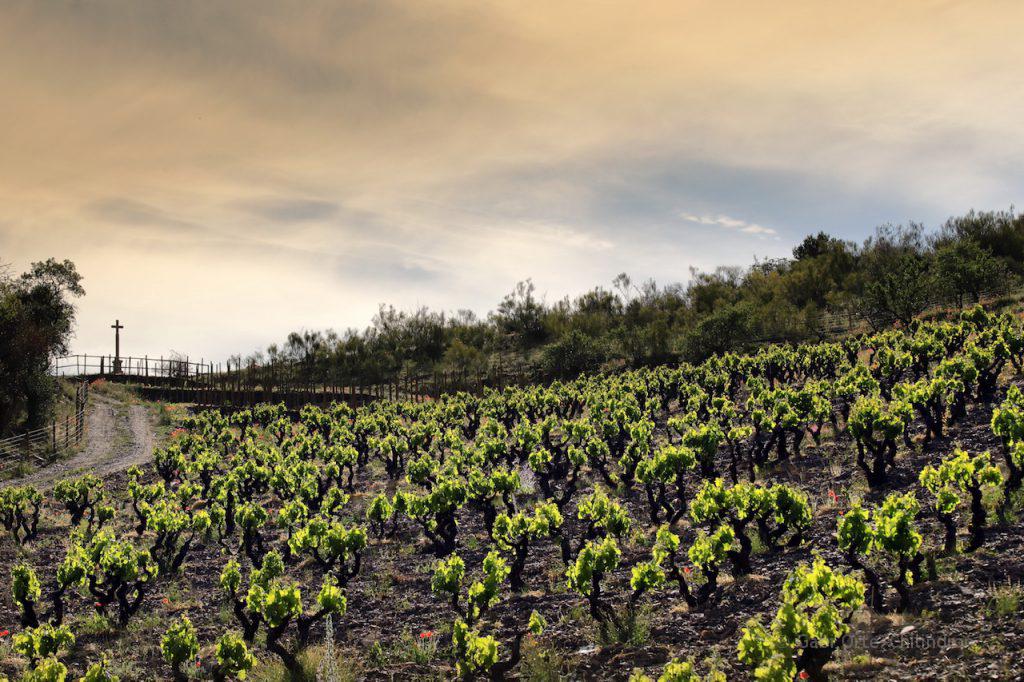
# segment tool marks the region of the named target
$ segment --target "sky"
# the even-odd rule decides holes
[[[0,5],[0,261],[16,272],[47,257],[72,258],[85,278],[74,351],[112,352],[111,322],[121,319],[123,354],[184,354],[218,360],[282,340],[291,330],[366,327],[379,304],[487,313],[520,280],[531,277],[548,302],[604,284],[621,272],[662,283],[686,282],[691,270],[786,255],[807,234],[821,229],[859,242],[882,223],[916,221],[932,226],[969,209],[1007,209],[1021,198],[1024,150],[1024,4],[1017,0],[808,2],[475,0],[270,1],[266,0],[7,0]]]

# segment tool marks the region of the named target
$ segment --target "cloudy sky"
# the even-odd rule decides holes
[[[619,271],[664,282],[686,281],[689,270],[786,254],[805,233],[821,229],[859,241],[881,223],[917,220],[932,225],[970,208],[1008,209],[1024,188],[1024,4],[1016,0],[808,2],[475,0],[266,1],[262,0],[6,0],[0,8],[0,261],[17,270],[48,256],[74,259],[85,278],[76,351],[110,352],[110,324],[116,316],[125,324],[124,352],[155,355],[173,350],[210,358],[262,347],[296,328],[364,327],[380,302],[486,312],[519,280],[531,276],[549,301],[609,282]]]

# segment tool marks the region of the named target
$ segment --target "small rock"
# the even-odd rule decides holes
[[[577,650],[577,654],[589,655],[595,653],[599,648],[595,645],[587,645]]]
[[[900,635],[905,635],[915,630],[917,628],[913,625],[908,625],[901,629]]]

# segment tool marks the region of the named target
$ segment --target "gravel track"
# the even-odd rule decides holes
[[[50,488],[56,481],[70,476],[91,473],[103,477],[125,469],[131,466],[148,462],[152,457],[154,436],[151,419],[145,406],[128,404],[93,391],[87,408],[84,447],[71,457],[46,466],[23,477],[0,483],[0,487],[31,484],[41,489]]]

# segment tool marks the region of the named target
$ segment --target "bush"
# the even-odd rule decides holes
[[[849,629],[848,622],[853,613],[864,601],[864,585],[854,578],[835,571],[818,558],[811,566],[799,565],[787,578],[783,586],[781,605],[771,625],[767,628],[757,619],[751,619],[743,630],[738,648],[739,660],[754,668],[754,679],[776,682],[793,680],[800,674],[801,679],[825,680],[823,669]]]
[[[573,330],[555,342],[545,347],[543,353],[541,362],[544,373],[553,378],[573,378],[584,372],[595,372],[607,358],[607,351],[602,343],[578,330]]]
[[[187,679],[182,666],[196,657],[199,651],[199,646],[194,627],[187,616],[183,616],[170,626],[161,641],[161,651],[164,659],[171,665],[175,680],[182,680]]]
[[[733,305],[725,307],[721,307],[699,321],[685,336],[682,342],[682,356],[689,362],[701,362],[714,355],[734,350],[751,340],[752,313],[749,307],[744,305]]]

